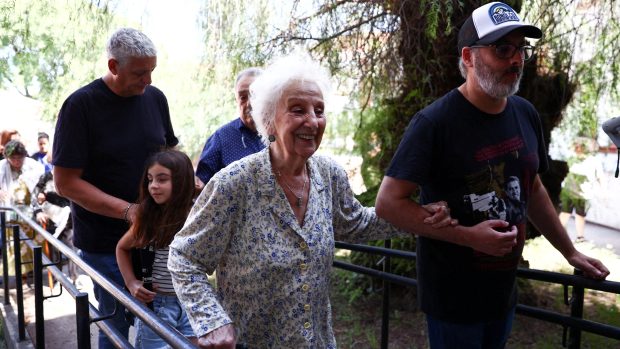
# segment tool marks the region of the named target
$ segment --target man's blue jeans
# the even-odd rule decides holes
[[[475,323],[470,324],[452,323],[436,319],[426,315],[428,328],[430,349],[449,349],[453,348],[466,349],[499,349],[504,348],[511,330],[516,308],[513,308],[505,317],[494,321]]]
[[[105,277],[122,287],[124,282],[117,263],[115,254],[101,253],[90,253],[79,249],[78,255],[87,263]],[[99,305],[99,310],[103,316],[114,312],[116,300],[111,295],[94,281],[94,293]],[[114,326],[119,330],[121,334],[127,338],[130,326],[125,319],[125,309],[122,304],[118,303],[115,316],[108,320],[113,322]],[[99,331],[98,348],[101,349],[115,348],[102,331]]]

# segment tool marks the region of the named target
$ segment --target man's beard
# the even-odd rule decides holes
[[[509,84],[503,83],[502,81],[503,74],[498,74],[495,72],[481,60],[479,55],[474,61],[474,72],[482,90],[490,96],[496,99],[502,99],[515,94],[519,89],[520,80],[522,76],[522,68],[514,66],[503,73],[518,73],[518,78],[513,83]]]

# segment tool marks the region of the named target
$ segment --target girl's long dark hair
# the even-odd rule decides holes
[[[191,161],[185,153],[175,150],[166,150],[154,154],[147,160],[141,182],[139,198],[139,206],[132,229],[135,235],[137,245],[143,247],[151,244],[156,248],[163,248],[169,245],[177,232],[181,229],[191,208],[195,185],[193,167]],[[171,174],[172,188],[170,199],[165,203],[160,205],[155,202],[149,193],[148,188],[149,183],[147,174],[149,169],[156,163],[170,170]]]

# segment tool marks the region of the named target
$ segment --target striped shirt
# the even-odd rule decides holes
[[[155,256],[153,264],[153,283],[157,285],[156,287],[156,291],[161,294],[176,294],[171,280],[171,275],[167,267],[167,263],[169,251],[168,247],[161,249],[155,249]]]

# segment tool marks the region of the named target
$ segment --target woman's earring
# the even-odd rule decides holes
[[[273,143],[274,142],[276,138],[275,135],[271,134],[268,137],[269,142]]]

